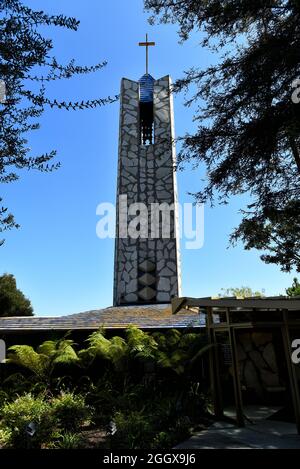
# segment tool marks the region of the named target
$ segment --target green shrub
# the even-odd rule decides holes
[[[32,380],[30,380],[23,375],[22,373],[18,372],[17,373],[13,372],[12,366],[8,362],[5,365],[6,376],[8,376],[3,380],[1,384],[2,390],[6,392],[10,397],[9,401],[11,401],[11,398],[17,397],[24,394],[31,393],[33,384]]]
[[[111,438],[111,448],[120,449],[142,449],[149,448],[154,435],[153,427],[148,415],[145,415],[141,412],[133,411],[128,413],[118,412],[114,415],[114,422],[116,426],[116,433]]]
[[[170,434],[166,432],[159,432],[155,437],[152,442],[151,445],[151,449],[167,449],[172,448],[173,444],[174,444],[174,440]]]
[[[157,422],[159,422],[159,428],[158,430],[162,429],[164,430],[174,424],[178,416],[177,402],[175,398],[170,396],[166,397],[159,395],[159,399],[151,403],[149,407],[149,413],[151,413],[153,419]]]
[[[82,447],[83,443],[83,439],[81,435],[77,433],[67,432],[60,434],[57,441],[53,446],[54,448],[61,449],[78,449]]]
[[[5,392],[6,391],[0,390],[0,409],[7,403],[9,399],[7,398],[9,397],[7,393]]]
[[[88,405],[92,406],[93,412],[93,422],[101,426],[107,426],[112,419],[113,414],[115,410],[115,402],[117,401],[119,394],[108,380],[100,379],[96,385],[91,385],[85,397],[85,401]]]
[[[2,437],[6,446],[16,448],[40,448],[42,444],[50,441],[55,425],[55,420],[50,405],[41,397],[33,397],[30,393],[18,398],[13,402],[4,405],[1,411],[1,423]],[[29,435],[28,427],[31,423],[34,429],[32,436]]]
[[[90,416],[90,409],[85,403],[83,396],[79,395],[75,395],[72,393],[62,393],[59,397],[52,400],[52,406],[54,415],[58,423],[59,427],[68,432],[73,432],[77,431],[80,427]]]
[[[26,369],[24,376],[19,373],[11,374],[16,369],[13,363],[7,364],[0,390],[0,445],[23,447],[34,444],[50,447],[78,447],[80,437],[78,432],[83,424],[92,420],[96,427],[105,428],[112,421],[116,424],[117,432],[109,438],[113,448],[136,449],[169,448],[189,435],[190,428],[206,419],[209,404],[207,396],[208,387],[199,362],[203,354],[203,338],[201,334],[179,332],[175,330],[150,335],[131,327],[126,333],[125,338],[117,337],[107,340],[100,331],[91,335],[88,348],[79,352],[82,367],[76,368],[76,373],[65,367],[70,357],[72,366],[79,361],[70,341],[46,341],[37,350],[22,346],[14,347],[18,352],[14,362],[18,359]],[[29,438],[26,434],[25,428],[31,421],[37,426],[37,436]],[[21,395],[25,396],[22,405],[28,405],[25,410],[8,404]],[[50,421],[44,433],[43,424],[39,421],[45,409],[45,422]],[[5,416],[1,425],[1,407],[5,414],[16,412],[13,418]],[[37,370],[42,367],[42,375],[35,373],[35,380],[32,373],[37,358]],[[46,395],[49,402],[34,396]],[[49,397],[62,392],[57,398]],[[44,368],[44,358],[49,364]],[[49,370],[53,372],[50,381]],[[52,366],[55,360],[55,373]],[[61,375],[62,368],[66,374]],[[80,377],[84,368],[84,376]]]
[[[4,428],[0,428],[0,448],[9,446],[9,443],[11,439],[11,432],[8,430]]]

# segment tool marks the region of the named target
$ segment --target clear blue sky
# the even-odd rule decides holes
[[[115,202],[118,138],[119,103],[94,110],[72,112],[47,110],[41,121],[42,128],[30,135],[30,145],[34,154],[57,149],[62,168],[51,174],[41,174],[37,172],[24,172],[19,182],[2,187],[2,194],[5,203],[15,215],[22,229],[7,233],[5,245],[0,248],[0,274],[6,272],[15,274],[18,285],[31,300],[36,315],[61,315],[112,305],[113,262],[114,240],[101,240],[96,237],[96,207],[100,202]],[[199,39],[196,34],[183,45],[178,44],[177,27],[170,25],[148,26],[142,0],[109,0],[90,0],[86,2],[67,0],[56,2],[49,0],[26,0],[27,5],[50,12],[75,16],[82,22],[78,33],[48,28],[47,34],[54,39],[56,57],[65,63],[74,56],[78,63],[92,64],[107,58],[108,66],[98,73],[56,83],[49,87],[49,96],[64,100],[88,99],[117,94],[122,76],[137,80],[144,72],[144,50],[136,46],[148,31],[150,39],[157,41],[157,48],[151,50],[150,71],[155,78],[169,74],[175,79],[181,76],[182,71],[193,65],[208,65],[214,58],[198,46]],[[223,288],[246,285],[256,289],[266,288],[266,294],[278,294],[291,284],[293,275],[284,274],[275,266],[269,266],[260,261],[258,252],[245,252],[241,246],[228,249],[228,235],[239,220],[238,211],[246,200],[235,197],[227,207],[205,208],[205,246],[199,250],[182,250],[183,295],[202,297],[217,294]],[[204,171],[189,171],[178,174],[179,196],[181,202],[193,200],[186,193],[199,189]],[[192,128],[192,110],[183,106],[183,95],[175,98],[175,121],[177,136]]]

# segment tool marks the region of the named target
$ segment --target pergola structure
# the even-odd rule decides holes
[[[226,332],[228,335],[231,358],[236,414],[236,419],[238,426],[244,426],[245,422],[237,345],[237,337],[238,331],[273,330],[278,332],[282,338],[284,353],[283,359],[288,373],[289,386],[293,403],[295,418],[298,432],[300,435],[300,402],[299,385],[296,367],[291,358],[293,350],[291,346],[294,334],[300,332],[300,297],[291,298],[285,297],[254,297],[242,299],[235,298],[191,298],[183,297],[172,300],[172,310],[174,314],[185,309],[195,312],[195,307],[205,317],[209,343],[214,345],[210,351],[210,369],[211,385],[215,415],[219,418],[223,416],[222,388],[220,380],[219,365],[220,355],[218,351],[218,332]]]

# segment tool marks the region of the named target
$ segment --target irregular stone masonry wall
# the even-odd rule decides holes
[[[284,389],[280,380],[272,333],[260,332],[254,332],[252,333],[239,333],[238,338],[237,349],[241,382],[244,387],[255,392],[258,396],[262,397],[266,392],[279,391]]]
[[[175,158],[173,108],[172,97],[170,93],[171,78],[167,76],[154,82],[154,145],[141,146],[140,137],[139,110],[139,83],[126,79],[122,79],[121,90],[121,96],[118,173],[117,214],[119,213],[119,196],[127,194],[127,210],[130,205],[141,201],[149,208],[151,203],[158,203],[177,204],[177,197],[176,178],[174,170]],[[148,237],[135,239],[123,237],[122,228],[126,222],[124,216],[125,208],[120,207],[120,220],[117,219],[115,252],[114,305],[146,303],[169,303],[172,297],[180,295],[180,274],[178,240],[176,236],[178,232],[178,220],[177,211],[170,212],[171,222],[170,238],[156,238]],[[136,215],[128,218],[128,224]],[[149,231],[151,214],[149,210]],[[161,222],[157,227],[161,229]]]

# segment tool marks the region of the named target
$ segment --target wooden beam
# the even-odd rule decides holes
[[[190,306],[196,306],[204,308],[207,307],[217,307],[244,308],[269,309],[283,309],[300,310],[300,299],[298,298],[296,299],[284,297],[266,298],[248,298],[244,299],[230,298],[222,298],[218,299],[206,298],[195,298],[185,297],[186,304]],[[272,312],[270,310],[270,315]]]
[[[172,298],[171,303],[172,310],[172,314],[176,314],[186,303],[186,298],[184,297],[174,297],[176,298]]]

